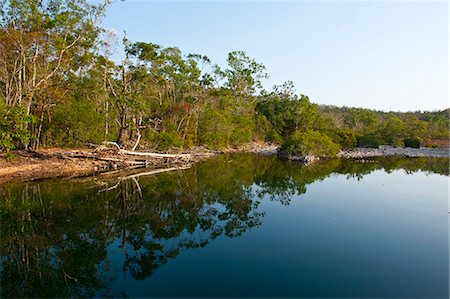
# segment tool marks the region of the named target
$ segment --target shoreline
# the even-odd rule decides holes
[[[343,158],[350,158],[354,159],[374,157],[400,156],[405,157],[428,157],[432,158],[445,157],[449,157],[449,148],[428,148],[424,147],[418,148],[410,148],[402,147],[397,148],[389,146],[381,146],[378,148],[357,148],[350,150],[345,151],[341,151],[338,155],[338,157]]]
[[[76,149],[48,148],[37,151],[17,151],[13,153],[17,156],[10,160],[6,159],[5,155],[0,155],[0,185],[13,182],[21,182],[55,178],[67,178],[84,177],[103,174],[111,174],[120,172],[145,170],[158,172],[167,169],[185,169],[202,160],[214,156],[229,153],[252,153],[269,156],[277,154],[278,145],[255,142],[236,147],[229,147],[222,150],[210,150],[202,147],[198,147],[177,153],[169,154],[161,154],[153,152],[135,152],[123,151],[127,154],[120,153],[112,148],[104,148],[99,152],[88,148]],[[395,148],[387,146],[382,146],[378,148],[358,148],[340,152],[337,157],[345,159],[358,159],[374,157],[400,156],[405,157],[449,157],[449,148]],[[305,156],[290,156],[286,159],[301,161],[307,164],[323,159],[320,157],[307,155]]]
[[[147,169],[149,171],[158,171],[166,169],[185,169],[198,162],[209,157],[227,153],[242,152],[254,153],[264,155],[275,155],[278,147],[272,144],[255,142],[236,147],[227,147],[221,150],[210,150],[203,147],[197,147],[187,150],[167,154],[150,151],[134,152],[117,149],[113,147],[106,147],[102,146],[95,149],[83,148],[73,148],[69,149],[57,148],[46,148],[35,151],[13,151],[14,157],[8,160],[5,154],[0,154],[0,186],[7,183],[32,181],[55,178],[74,178],[98,175],[114,174],[119,172],[136,171]]]
[[[408,148],[404,147],[398,148],[384,145],[377,148],[356,148],[348,150],[341,150],[336,157],[344,159],[359,159],[381,157],[385,157],[398,156],[408,158],[424,157],[433,158],[449,158],[450,155],[449,148],[428,148],[424,147],[418,148]],[[313,155],[301,155],[289,154],[283,158],[294,161],[299,161],[306,164],[310,164],[324,159],[326,157],[322,157]]]

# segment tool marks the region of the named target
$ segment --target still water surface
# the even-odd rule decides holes
[[[365,163],[346,160],[329,161],[308,167],[275,158],[246,154],[236,154],[216,157],[200,163],[188,170],[122,180],[100,176],[95,179],[53,180],[0,187],[1,221],[1,291],[3,297],[314,297],[318,298],[405,297],[448,297],[448,210],[447,203],[449,176],[448,159],[412,159],[394,158],[373,160]]]

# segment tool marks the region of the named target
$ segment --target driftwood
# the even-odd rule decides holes
[[[103,142],[103,145],[111,145],[115,146],[118,150],[120,150],[120,146],[115,142]]]
[[[54,154],[57,158],[75,161],[78,159],[85,159],[93,161],[93,171],[99,173],[114,173],[126,169],[126,170],[151,167],[160,169],[145,172],[120,179],[127,179],[169,171],[189,168],[191,163],[200,157],[196,155],[190,154],[169,154],[150,152],[146,152],[121,149],[117,143],[113,142],[105,142],[100,145],[89,144],[93,147],[96,147],[92,150],[80,151],[74,151]]]
[[[115,142],[103,142],[103,144],[101,145],[97,145],[96,150],[95,148],[94,152],[98,152],[104,150],[109,149],[108,145],[112,146],[116,149],[119,154],[128,155],[143,156],[155,158],[192,158],[192,154],[166,154],[150,152],[139,152],[135,151],[138,143],[137,141],[131,150],[129,150],[121,149],[119,145]],[[140,139],[140,135],[139,134],[138,139],[139,140]]]
[[[144,156],[156,158],[190,158],[193,156],[190,154],[163,154],[157,153],[143,152],[139,152],[124,150],[120,149],[119,152],[120,154],[131,155]]]
[[[135,151],[140,141],[142,135],[138,132],[138,137],[133,147],[132,146],[132,151]]]
[[[179,159],[184,161],[193,159],[193,155],[189,154],[166,154],[150,152],[137,152],[139,151],[121,149],[116,142],[104,142],[103,145],[98,145],[93,152],[75,152],[65,153],[66,156],[63,155],[62,158],[90,158],[103,161],[117,162],[137,164],[148,164],[152,158],[173,158],[177,160]],[[103,151],[111,149],[108,145],[112,145],[115,149],[114,153],[120,154],[120,158],[116,158],[106,157],[103,155],[98,155]],[[123,158],[121,157],[126,156]]]

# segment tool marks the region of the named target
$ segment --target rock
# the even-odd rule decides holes
[[[449,157],[449,150],[444,148],[396,148],[389,146],[381,146],[377,149],[361,148],[356,148],[351,150],[345,151],[341,151],[337,156],[344,158],[353,158],[357,159],[367,157],[373,157],[392,156],[396,155],[408,157]]]

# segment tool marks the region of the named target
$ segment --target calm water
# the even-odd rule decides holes
[[[38,183],[16,184],[0,187],[1,221],[1,291],[3,297],[317,297],[424,297],[448,297],[448,210],[447,203],[449,176],[448,159],[406,159],[396,158],[375,160],[364,163],[351,161],[331,161],[308,167],[296,163],[248,154],[237,154],[212,158],[187,170],[122,180],[111,178],[42,181]]]

